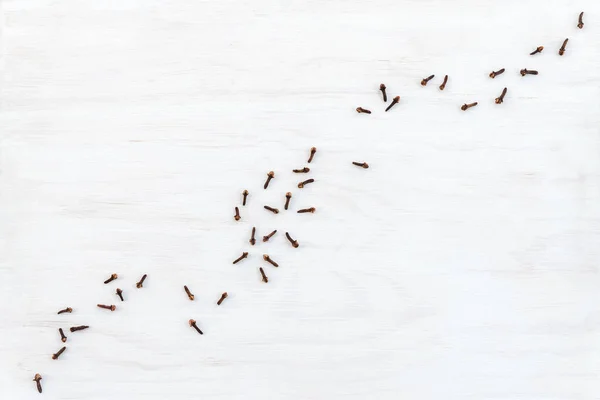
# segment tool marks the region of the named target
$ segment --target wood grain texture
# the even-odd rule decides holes
[[[3,0],[0,112],[0,289],[0,398],[8,399],[38,398],[32,376],[42,373],[45,399],[397,399],[592,400],[600,396],[600,22],[598,1],[509,2],[377,0],[373,1],[145,1]],[[57,328],[88,324],[89,330],[69,334],[69,349],[57,363],[49,357],[60,345]],[[378,88],[383,81],[390,99],[399,94],[402,101],[387,113]],[[276,228],[281,234],[251,247],[247,241],[254,225],[259,239]],[[251,192],[239,223],[232,218],[244,188]],[[309,174],[294,174],[291,169],[305,167],[310,147],[318,148]],[[119,304],[114,314],[97,308],[96,303]],[[270,169],[277,174],[266,191],[261,188]],[[504,86],[509,90],[502,106],[493,103]],[[301,246],[293,249],[282,234],[289,231]],[[539,76],[520,77],[521,68],[538,69]],[[294,192],[289,212],[282,209],[287,191]],[[296,214],[296,209],[317,206],[316,214]],[[245,250],[250,258],[234,266],[230,263]],[[487,74],[504,66],[506,72],[492,81]],[[570,40],[563,58],[556,53],[566,37]],[[190,302],[181,287],[192,287],[196,300]],[[368,171],[351,165],[352,160],[369,162]],[[204,336],[189,328],[188,319],[195,319]],[[585,28],[577,29],[577,15],[584,10]],[[274,268],[262,260],[267,253],[281,266]],[[460,105],[476,101],[479,106],[462,113]],[[142,290],[134,287],[142,274],[149,274]],[[225,290],[230,295],[220,307],[214,303]],[[446,73],[450,78],[443,93],[437,88]],[[296,183],[309,178],[316,180],[299,191]],[[277,216],[262,209],[265,204],[281,209]],[[113,272],[120,278],[108,286],[102,283]],[[424,88],[419,81],[433,73],[437,76]],[[56,315],[56,310],[73,306],[73,314]],[[541,44],[545,51],[533,57],[527,53]],[[270,282],[260,282],[259,266],[264,268]],[[125,290],[123,304],[115,295],[116,286]],[[355,113],[358,105],[373,111],[370,115]]]

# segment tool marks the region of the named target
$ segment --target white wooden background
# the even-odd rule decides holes
[[[41,372],[46,399],[415,399],[573,400],[600,398],[600,9],[599,1],[349,0],[344,1],[116,0],[2,0],[0,108],[0,399],[39,399],[32,376]],[[310,146],[319,147],[310,174],[317,182],[300,191],[291,169],[304,167]],[[261,209],[265,203],[281,207],[286,191],[293,191],[292,208],[317,206],[315,215],[283,212],[276,216]],[[90,330],[69,336],[67,352],[56,362],[49,357],[61,347],[57,328],[88,323]],[[390,96],[401,95],[401,104],[386,114],[377,88],[384,81]],[[259,237],[276,228],[280,232],[271,242],[248,246],[250,227],[257,226]],[[231,218],[244,188],[252,192],[240,223]],[[281,234],[288,230],[302,245],[293,250]],[[205,334],[201,337],[186,325],[189,318],[197,319]],[[267,191],[261,189],[269,169],[278,174]],[[509,91],[503,106],[492,103],[505,85]],[[268,252],[281,265],[277,270],[261,261]],[[520,68],[539,69],[539,76],[521,78]],[[118,304],[116,313],[95,308],[96,303]],[[144,289],[136,290],[134,284],[144,272],[149,275]],[[508,72],[492,81],[487,73],[503,66]],[[436,89],[444,73],[451,76],[445,92]],[[473,100],[481,104],[464,114],[458,107]],[[586,11],[584,30],[575,28],[579,11]],[[125,289],[126,303],[116,302],[115,287]],[[197,296],[192,304],[182,291],[186,283]],[[244,250],[250,258],[235,266],[230,262]],[[261,283],[257,267],[264,266],[271,282]],[[231,295],[220,308],[214,304],[223,290]],[[556,52],[567,36],[570,40],[564,58]],[[425,89],[418,82],[431,73],[437,76]],[[349,162],[366,160],[371,169],[354,168]],[[114,271],[121,277],[111,285],[101,284]],[[75,313],[57,316],[57,309],[71,305]],[[357,105],[374,110],[370,116],[355,113]],[[546,46],[542,55],[528,56],[538,44]]]

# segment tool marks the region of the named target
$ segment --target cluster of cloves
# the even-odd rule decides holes
[[[386,89],[387,89],[385,84],[381,83],[378,89],[382,92],[382,96],[384,103],[387,103],[387,96]],[[385,112],[389,111],[390,109],[400,101],[400,96],[395,96],[392,100],[392,101],[385,110]],[[372,112],[369,110],[362,107],[357,107],[356,109],[357,113],[371,114]]]
[[[58,360],[67,349],[67,347],[63,345],[56,353],[52,354],[52,360]],[[33,379],[36,383],[37,389],[39,393],[42,393],[42,387],[41,383],[42,377],[38,372]],[[87,325],[73,326],[68,329],[72,333],[84,330],[89,328],[88,324]],[[58,330],[61,342],[66,343],[68,339],[62,327],[61,326]],[[106,285],[118,279],[118,274],[114,273],[102,283]],[[112,311],[116,311],[116,305],[111,305],[97,304],[98,308],[106,309]],[[57,315],[73,313],[73,307],[67,307],[58,311]],[[136,284],[136,288],[142,288],[144,282],[148,274],[144,274]],[[116,295],[124,302],[123,292],[120,288],[116,288]]]
[[[293,197],[292,192],[285,192],[283,210],[288,211]],[[250,252],[244,251],[233,260],[232,264],[237,264],[250,257]],[[257,236],[257,228],[252,226],[250,237],[248,241],[252,247],[257,244],[256,234]],[[297,248],[300,246],[298,240],[294,239],[289,232],[285,232],[285,237],[293,248]],[[276,229],[262,236],[262,243],[270,242],[273,237],[279,232]],[[300,181],[297,186],[300,190],[315,182],[314,177]],[[312,163],[315,157],[317,151],[317,147],[311,147],[306,164]],[[267,175],[267,179],[263,186],[264,190],[268,188],[271,180],[275,178],[275,171],[270,171]],[[275,267],[280,266],[277,262],[267,254],[263,254],[263,260]],[[280,209],[271,205],[263,205],[264,209],[274,214],[280,214]],[[309,207],[296,210],[298,214],[309,213],[315,213],[316,207]],[[306,166],[291,171],[295,174],[306,174],[312,170]],[[259,270],[262,282],[267,283],[269,281],[264,268],[260,267]],[[246,206],[247,202],[248,190],[242,191],[242,206]],[[234,219],[237,221],[242,220],[239,211],[239,207],[235,207],[236,212]],[[356,111],[370,113],[370,111],[359,107]],[[364,168],[368,168],[367,163],[355,163]],[[386,97],[385,90],[385,86],[383,86],[382,92]],[[223,302],[224,296],[218,303]],[[186,287],[186,292],[190,295]]]

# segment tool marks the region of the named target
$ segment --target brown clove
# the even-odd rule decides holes
[[[262,267],[260,267],[259,270],[262,276],[262,281],[266,283],[268,283],[268,279]]]
[[[505,71],[504,67],[497,71],[492,71],[489,75],[492,79],[499,75],[503,74]]]
[[[317,150],[316,147],[312,147],[310,151],[310,155],[308,161],[306,162],[311,163],[315,154]]]
[[[507,88],[505,87],[502,92],[500,96],[499,97],[495,99],[495,103],[498,104],[502,104],[503,102],[503,100],[507,92]]]
[[[73,309],[70,307],[68,307],[64,309],[59,311],[57,314],[68,313],[72,313]]]
[[[136,283],[136,287],[138,288],[142,288],[143,286],[143,284],[146,278],[147,278],[147,274],[144,274],[139,282]]]
[[[248,257],[248,252],[243,252],[241,256],[239,257],[234,261],[233,260],[233,264],[235,264],[244,259]]]
[[[298,248],[299,246],[298,241],[291,238],[291,237],[287,231],[285,234],[285,235],[288,240],[292,245],[294,248]]]
[[[227,292],[224,292],[221,296],[219,300],[217,301],[217,305],[221,305],[221,304],[228,296]]]
[[[400,96],[395,96],[392,101],[388,107],[386,108],[385,112],[389,111],[392,107],[400,101]]]
[[[265,236],[263,236],[263,242],[267,242],[271,237],[277,233],[277,230],[275,230],[273,231],[267,235]]]
[[[289,204],[292,197],[292,193],[291,192],[287,192],[286,195],[286,201],[284,207],[285,210],[288,210]]]
[[[445,75],[444,79],[442,83],[439,87],[439,89],[443,91],[445,89],[448,79],[448,75]]]
[[[275,267],[277,267],[279,266],[276,262],[271,259],[269,255],[265,254],[263,255],[263,259]]]
[[[534,55],[542,52],[544,48],[543,46],[538,46],[540,47],[537,47],[534,51],[530,53],[530,55]]]
[[[470,108],[478,105],[478,103],[477,102],[473,102],[475,103],[465,104],[462,106],[461,105],[461,110],[465,111]]]
[[[190,301],[193,301],[194,299],[194,295],[190,292],[189,288],[185,285],[184,284],[184,289],[186,293],[187,294]]]
[[[275,176],[275,175],[274,171],[269,171],[267,175],[267,179],[264,185],[264,189],[268,189],[267,188],[270,182]]]

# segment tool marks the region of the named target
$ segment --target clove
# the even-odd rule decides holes
[[[243,252],[241,256],[239,257],[234,261],[233,260],[233,264],[235,264],[244,259],[248,257],[248,252]]]
[[[299,183],[298,186],[298,188],[304,188],[304,186],[310,183],[313,183],[315,180],[311,178]]]
[[[400,101],[400,96],[395,96],[392,101],[388,107],[386,108],[385,112],[389,111],[392,107]]]
[[[66,347],[62,347],[58,352],[52,355],[52,359],[54,360],[57,360],[60,356],[66,349]]]
[[[275,176],[275,175],[274,171],[269,171],[267,175],[267,179],[264,185],[264,189],[268,189],[267,188],[270,182]]]
[[[310,151],[310,155],[308,161],[308,163],[311,163],[315,154],[317,150],[316,147],[312,147]]]
[[[269,255],[265,254],[263,255],[263,259],[275,267],[277,267],[279,266],[276,262],[271,259]]]
[[[507,88],[505,87],[502,92],[500,96],[499,97],[495,99],[495,103],[498,104],[502,104],[503,102],[503,100],[507,92]]]
[[[298,248],[299,246],[298,241],[291,238],[291,237],[287,231],[285,234],[285,235],[288,240],[292,245],[294,248]]]
[[[430,75],[429,77],[422,79],[421,84],[422,86],[426,86],[429,81],[434,78],[435,75]]]
[[[203,335],[203,333],[198,327],[195,320],[191,319],[190,318],[189,323],[190,327],[192,327],[201,335]]]
[[[562,56],[564,55],[566,47],[567,44],[569,39],[565,39],[560,49],[559,50],[559,55]]]
[[[505,72],[505,69],[503,68],[499,69],[501,70],[496,71],[492,71],[489,75],[492,79],[501,74]]]
[[[184,289],[186,293],[187,294],[190,301],[193,301],[194,299],[194,295],[190,292],[189,288],[185,285],[184,284]]]
[[[445,75],[444,79],[442,83],[439,87],[439,89],[443,91],[444,90],[448,80],[448,75]]]
[[[61,337],[61,340],[64,344],[67,340],[67,337],[66,337],[62,328],[59,328],[59,333]]]
[[[270,238],[276,234],[277,230],[272,231],[269,235],[263,236],[263,242],[267,242]]]
[[[217,301],[217,305],[221,305],[221,304],[228,296],[227,292],[224,292],[221,296],[219,300]]]
[[[287,192],[286,195],[286,201],[284,207],[285,210],[288,210],[289,204],[292,197],[292,196],[291,192]]]
[[[266,283],[268,283],[268,279],[262,267],[260,267],[259,270],[262,276],[262,281]]]
[[[541,53],[542,52],[544,48],[543,46],[540,46],[535,49],[537,50],[535,50],[531,53],[530,54],[530,55],[534,55],[538,53]]]
[[[136,287],[138,288],[142,288],[143,286],[143,284],[146,278],[147,278],[147,274],[144,274],[139,282],[136,283]]]
[[[475,103],[465,104],[462,106],[461,105],[461,110],[465,111],[470,108],[476,106],[477,106],[478,103],[477,102],[473,102]]]

